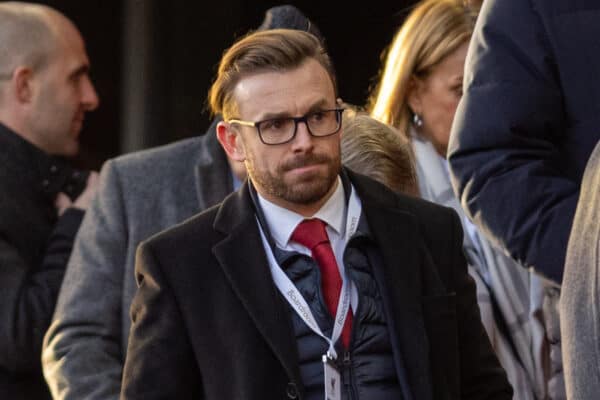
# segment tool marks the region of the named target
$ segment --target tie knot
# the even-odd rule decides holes
[[[312,251],[320,243],[328,242],[329,240],[325,227],[325,223],[319,219],[309,219],[301,222],[296,228],[291,236],[291,240],[307,247]]]

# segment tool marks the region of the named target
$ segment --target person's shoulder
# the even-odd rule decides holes
[[[426,220],[435,219],[440,215],[449,215],[455,212],[452,209],[429,201],[424,199],[407,194],[394,192],[386,186],[375,180],[359,173],[354,172],[350,172],[353,182],[357,187],[362,198],[376,205],[391,207],[399,211],[412,214],[419,220]]]
[[[352,182],[357,188],[362,201],[369,207],[374,207],[402,213],[408,215],[416,224],[421,234],[425,236],[427,242],[436,242],[441,237],[447,237],[461,224],[455,211],[451,208],[434,203],[408,194],[396,193],[381,183],[363,175],[351,171]]]
[[[107,164],[111,164],[115,167],[120,169],[139,168],[153,168],[158,167],[163,168],[171,166],[176,166],[183,163],[188,163],[196,158],[203,145],[202,137],[192,137],[164,145],[144,150],[137,151],[119,156],[108,161]]]
[[[151,236],[141,243],[142,247],[148,248],[152,248],[154,252],[167,255],[171,254],[175,251],[179,253],[185,253],[189,251],[202,252],[202,249],[209,251],[220,236],[213,227],[215,219],[219,211],[220,203],[200,212],[185,220]]]
[[[185,220],[148,238],[143,242],[143,246],[152,248],[156,252],[164,255],[181,256],[196,256],[209,257],[212,252],[212,247],[227,237],[231,232],[244,227],[248,224],[255,224],[254,212],[252,207],[247,188],[243,186],[240,190],[230,193],[222,202],[197,213]]]
[[[425,223],[436,223],[436,221],[444,220],[445,221],[456,216],[456,212],[452,208],[435,203],[428,200],[407,195],[401,194],[397,194],[399,203],[399,207],[412,213],[421,221]]]
[[[205,136],[199,136],[181,140],[165,145],[122,155],[108,160],[103,164],[101,175],[117,179],[127,184],[146,185],[159,184],[163,186],[171,183],[180,185],[183,179],[190,179],[199,165],[211,165],[218,162],[219,167],[223,164],[215,146],[216,138],[212,139]]]

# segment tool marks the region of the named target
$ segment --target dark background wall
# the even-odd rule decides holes
[[[205,107],[205,98],[224,49],[231,45],[234,39],[257,27],[261,23],[265,10],[281,2],[257,0],[251,1],[232,0],[222,1],[150,0],[46,0],[41,2],[57,8],[74,21],[84,36],[92,65],[92,76],[101,100],[100,108],[87,116],[82,136],[82,151],[78,161],[81,166],[98,169],[106,159],[126,152],[158,145],[202,133],[208,126],[210,117]],[[380,67],[380,55],[405,17],[412,0],[381,1],[373,0],[356,7],[344,1],[289,1],[301,10],[321,29],[337,70],[341,97],[348,102],[360,105],[364,103]]]

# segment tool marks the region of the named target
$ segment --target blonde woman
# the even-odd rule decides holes
[[[463,69],[470,38],[474,27],[475,15],[461,0],[426,0],[416,6],[395,36],[387,52],[380,80],[370,100],[369,111],[373,117],[394,127],[411,142],[415,158],[419,192],[422,198],[454,208],[460,214],[465,233],[463,246],[469,262],[470,271],[477,284],[478,299],[483,321],[490,339],[515,391],[515,399],[545,399],[547,375],[544,354],[544,322],[532,317],[532,313],[539,310],[541,302],[540,295],[531,295],[544,284],[492,246],[466,217],[452,190],[447,169],[446,154],[454,115],[462,94]]]

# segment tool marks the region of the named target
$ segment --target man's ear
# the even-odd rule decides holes
[[[216,131],[218,140],[229,158],[236,161],[243,162],[246,158],[243,143],[238,133],[229,122],[222,121],[217,124]]]
[[[422,115],[422,108],[421,95],[422,87],[424,83],[419,79],[411,75],[407,87],[407,101],[408,105],[412,112],[417,114]]]
[[[30,68],[26,67],[19,67],[14,70],[11,80],[12,91],[16,100],[21,103],[26,103],[30,102],[33,95],[33,72]]]

